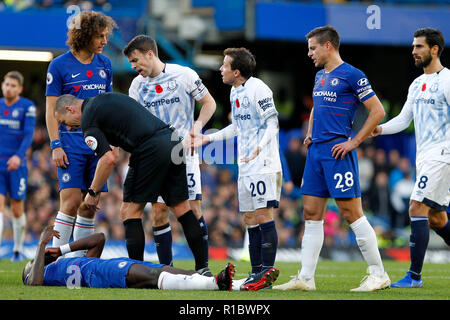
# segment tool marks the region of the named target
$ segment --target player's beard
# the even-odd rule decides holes
[[[425,68],[431,63],[432,59],[432,57],[430,53],[428,55],[422,58],[421,59],[420,61],[416,61],[415,64],[416,67],[421,68]]]

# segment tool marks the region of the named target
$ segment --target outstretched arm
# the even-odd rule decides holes
[[[191,144],[194,148],[196,148],[206,144],[210,142],[230,139],[237,135],[237,130],[234,124],[232,123],[226,127],[214,133],[206,135],[200,133],[196,134],[191,134],[192,141]]]
[[[373,137],[380,135],[385,135],[394,134],[404,130],[408,127],[413,119],[413,112],[411,103],[407,101],[403,107],[399,115],[398,115],[387,122],[383,124],[377,126],[373,131],[371,135]]]
[[[193,155],[194,149],[192,146],[193,143],[192,140],[195,135],[201,134],[201,131],[206,124],[210,119],[214,113],[216,109],[216,103],[214,99],[209,92],[203,98],[198,101],[202,106],[198,117],[189,133],[184,138],[184,145],[186,149],[190,149],[191,155]]]

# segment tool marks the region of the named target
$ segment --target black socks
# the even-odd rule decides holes
[[[195,262],[195,270],[198,270],[207,267],[207,258],[205,253],[203,235],[199,222],[195,216],[192,210],[190,210],[178,218],[179,223],[182,225],[183,231],[186,238],[188,244],[194,256]]]
[[[142,223],[142,219],[138,218],[139,219],[128,219],[123,222],[125,229],[125,233],[126,245],[128,252],[129,258],[137,260],[143,261],[144,256],[145,242],[145,236],[143,227]]]

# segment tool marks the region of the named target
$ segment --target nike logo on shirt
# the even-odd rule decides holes
[[[75,74],[76,75],[73,74],[71,75],[73,79],[74,78],[76,77],[81,74],[79,73]]]

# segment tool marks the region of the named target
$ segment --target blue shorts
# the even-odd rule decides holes
[[[6,166],[0,165],[0,194],[7,196],[9,192],[10,198],[17,200],[24,200],[26,196],[27,187],[28,169],[26,165],[22,165],[16,170],[8,171]]]
[[[125,258],[102,259],[96,260],[91,266],[86,264],[86,268],[96,268],[93,270],[88,271],[89,275],[85,275],[85,280],[88,287],[97,288],[127,288],[126,283],[126,277],[128,274],[130,268],[133,264],[138,263],[151,268],[162,268],[164,264],[157,264],[146,261],[139,261],[124,257]]]
[[[352,198],[361,197],[359,178],[359,173],[356,149],[346,155],[342,160],[333,158],[331,149],[335,145],[345,141],[345,139],[335,139],[329,142],[319,143],[314,143],[309,147],[303,177],[301,190],[302,194],[330,198]]]
[[[95,172],[98,159],[95,155],[78,154],[66,152],[69,162],[69,164],[66,169],[58,167],[57,172],[59,184],[59,190],[70,188],[75,188],[83,190],[87,190],[91,185]],[[100,191],[103,192],[107,192],[107,185],[106,183]]]

